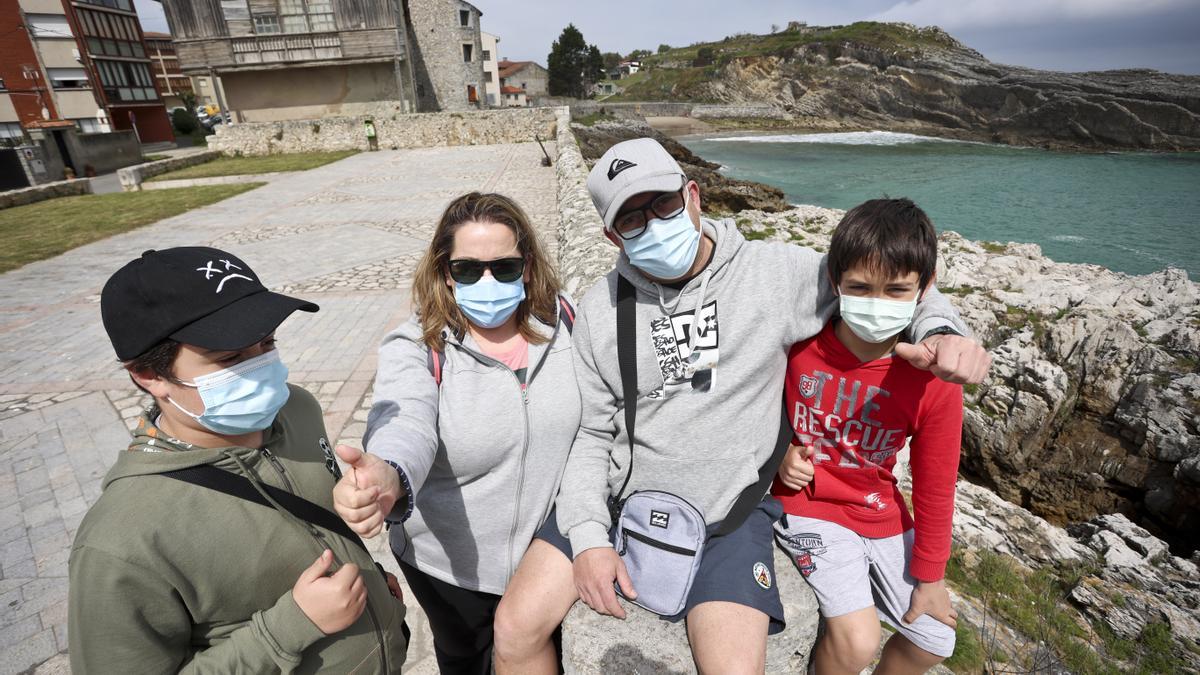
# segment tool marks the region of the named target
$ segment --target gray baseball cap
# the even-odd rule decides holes
[[[675,159],[653,138],[638,138],[615,144],[596,162],[587,179],[587,187],[593,202],[604,222],[605,230],[611,229],[614,220],[626,200],[637,194],[647,192],[671,192],[680,190],[686,182],[686,177]]]

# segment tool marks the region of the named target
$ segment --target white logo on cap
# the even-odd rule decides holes
[[[219,269],[213,266],[213,261],[208,261],[204,267],[196,268],[196,271],[204,272],[206,281],[211,279],[214,274],[223,274],[231,269],[243,269],[229,260],[222,259],[217,261],[224,264],[224,269]],[[218,284],[215,292],[220,293],[226,281],[237,278],[254,281],[251,277],[236,273],[232,273],[222,277]]]

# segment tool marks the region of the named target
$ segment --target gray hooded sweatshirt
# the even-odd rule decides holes
[[[398,503],[388,521],[404,523],[390,528],[391,548],[404,562],[433,577],[466,589],[501,595],[534,535],[552,508],[565,462],[579,425],[581,405],[574,373],[571,336],[560,320],[552,328],[534,320],[535,327],[550,341],[530,347],[525,390],[513,370],[483,353],[472,337],[447,335],[440,388],[430,373],[420,323],[415,316],[384,338],[380,351],[373,406],[369,415],[364,442],[368,451],[398,465],[409,498]]]
[[[747,241],[731,221],[703,220],[704,233],[716,243],[712,258],[706,269],[678,290],[649,281],[621,255],[614,270],[584,295],[575,329],[576,373],[584,406],[581,425],[572,448],[557,501],[557,519],[562,535],[569,537],[575,557],[589,548],[610,546],[607,498],[621,488],[630,460],[623,413],[624,402],[616,348],[616,291],[618,274],[628,279],[636,289],[638,395],[634,469],[625,496],[637,490],[656,489],[679,495],[701,510],[710,525],[723,519],[740,493],[757,480],[759,469],[772,454],[779,427],[787,352],[793,344],[816,335],[836,311],[837,299],[826,272],[825,256],[810,249],[778,242]],[[931,288],[917,309],[909,335],[922,336],[931,329],[948,325],[965,335],[968,331],[946,298]]]

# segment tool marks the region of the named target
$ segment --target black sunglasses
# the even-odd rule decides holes
[[[490,269],[493,277],[499,282],[510,283],[519,279],[524,273],[525,259],[521,257],[513,257],[486,261],[466,259],[451,260],[449,264],[449,273],[454,282],[468,285],[478,282],[486,269]]]

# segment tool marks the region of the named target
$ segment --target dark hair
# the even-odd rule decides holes
[[[868,200],[849,210],[840,221],[833,234],[827,260],[828,268],[834,284],[839,284],[844,273],[857,265],[866,265],[892,278],[916,271],[919,276],[919,288],[924,289],[932,278],[936,269],[937,251],[937,237],[933,224],[925,213],[908,198],[890,199]]]
[[[174,362],[183,344],[175,340],[168,338],[163,340],[133,359],[124,362],[124,367],[131,372],[143,372],[148,371],[173,383],[179,383],[173,372]],[[135,385],[144,391],[148,392],[134,380]]]

